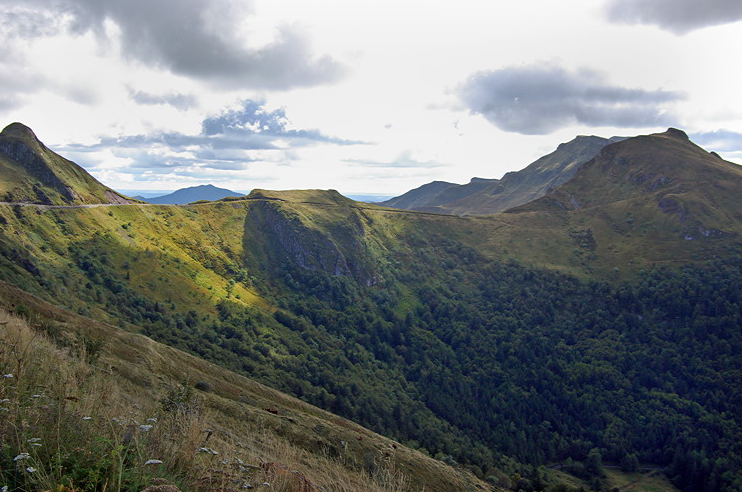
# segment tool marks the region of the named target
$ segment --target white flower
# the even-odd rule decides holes
[[[0,492],[8,492],[8,486],[2,486],[4,487],[0,488]]]
[[[88,416],[84,416],[86,417],[82,417],[82,420],[87,421],[92,419],[92,417]]]
[[[32,395],[31,398],[34,399],[40,398],[42,396],[39,394],[34,394],[36,395]]]
[[[13,374],[4,374],[3,377],[4,378],[8,379],[13,378]]]
[[[30,459],[30,455],[29,454],[24,452],[25,453],[21,453],[14,458],[14,461],[24,460],[26,459]]]
[[[35,468],[29,466],[29,467],[26,468],[26,471],[29,473],[33,473],[37,471]]]
[[[162,464],[163,462],[163,461],[155,459],[150,459],[144,463],[145,467],[147,465],[151,465]]]
[[[140,425],[139,428],[142,432],[148,432],[154,426],[150,425]]]

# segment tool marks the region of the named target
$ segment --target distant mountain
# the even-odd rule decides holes
[[[539,159],[520,171],[506,173],[501,179],[473,178],[468,184],[460,185],[436,181],[379,204],[395,208],[463,215],[483,215],[495,213],[526,203],[544,195],[550,189],[556,187],[570,179],[583,163],[591,159],[606,145],[622,140],[619,136],[608,139],[595,136],[579,136],[569,142],[561,144],[555,151]]]
[[[47,148],[36,136],[31,129],[20,123],[12,123],[5,128],[0,135],[0,201],[46,204],[51,205],[72,205],[114,203],[135,203],[135,201],[103,185],[77,164],[60,156]]]
[[[397,197],[378,203],[380,205],[409,210],[417,210],[428,205],[442,192],[451,187],[461,186],[453,183],[442,181],[435,181],[426,184],[405,193]]]
[[[222,188],[218,188],[210,184],[208,185],[202,185],[180,189],[172,193],[162,196],[146,199],[147,202],[153,204],[186,204],[202,200],[213,201],[228,197],[241,197],[246,195]]]

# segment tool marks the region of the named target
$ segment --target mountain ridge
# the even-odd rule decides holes
[[[536,482],[535,466],[569,460],[582,462],[597,452],[615,463],[633,457],[667,467],[668,475],[691,491],[695,484],[736,479],[742,440],[741,422],[722,415],[735,415],[738,389],[725,375],[742,369],[735,355],[742,347],[738,324],[742,302],[742,212],[735,198],[742,188],[738,167],[706,152],[673,130],[607,145],[566,182],[535,201],[500,214],[465,216],[403,210],[355,202],[332,190],[253,191],[248,197],[174,207],[165,205],[84,208],[20,207],[0,204],[0,277],[48,300],[185,349],[420,448],[441,459],[462,462],[483,478],[500,466]]]
[[[549,190],[569,180],[581,165],[593,157],[605,146],[623,139],[624,137],[605,138],[594,136],[579,136],[569,142],[560,144],[555,151],[540,158],[519,171],[510,171],[499,179],[472,178],[469,184],[444,186],[440,184],[434,187],[428,184],[379,204],[398,208],[462,215],[485,215],[499,212],[521,205],[541,196]]]
[[[136,202],[103,185],[78,165],[62,157],[50,150],[39,140],[31,129],[18,122],[6,126],[0,134],[0,172],[4,176],[0,183],[0,199],[9,202],[26,202],[53,205],[71,205],[113,203],[123,204]]]

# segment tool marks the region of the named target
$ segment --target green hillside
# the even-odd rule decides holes
[[[0,484],[11,490],[55,490],[69,492],[88,490],[140,490],[159,481],[177,485],[180,491],[198,491],[260,489],[284,492],[347,491],[394,492],[438,489],[469,491],[491,489],[463,468],[449,466],[362,427],[210,363],[144,337],[57,308],[0,281],[0,368],[5,376],[0,382],[3,413],[0,419]]]
[[[134,203],[134,201],[104,186],[76,164],[56,154],[41,143],[31,129],[19,123],[11,123],[0,134],[0,200],[7,202],[22,202],[55,205],[114,203]]]
[[[739,490],[742,485],[742,384],[742,322],[742,265],[739,254],[739,206],[732,198],[742,183],[738,167],[704,151],[674,132],[626,140],[607,147],[560,188],[533,203],[499,215],[467,217],[404,211],[353,202],[333,191],[252,192],[248,197],[186,206],[125,205],[78,209],[0,204],[0,278],[57,305],[144,334],[248,376],[448,462],[458,462],[491,482],[514,487],[519,477],[539,491],[548,486],[545,466],[563,465],[596,490],[609,483],[594,464],[597,455],[606,463],[635,459],[659,469],[684,490]]]

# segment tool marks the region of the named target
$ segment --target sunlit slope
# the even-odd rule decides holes
[[[107,203],[128,203],[133,201],[103,185],[75,163],[56,154],[39,141],[31,129],[19,123],[11,123],[0,134],[0,200],[7,202],[23,202],[62,205]]]
[[[633,138],[607,146],[598,156],[584,165],[571,180],[542,198],[498,216],[525,229],[530,228],[534,231],[531,241],[547,241],[546,236],[561,239],[561,247],[555,244],[554,258],[565,266],[571,264],[565,246],[570,243],[573,247],[572,263],[606,272],[611,269],[634,271],[655,264],[679,264],[739,254],[739,242],[742,231],[742,206],[736,198],[742,190],[742,168],[696,146],[679,130],[671,129],[664,133]],[[545,228],[543,234],[539,234],[537,224]]]

